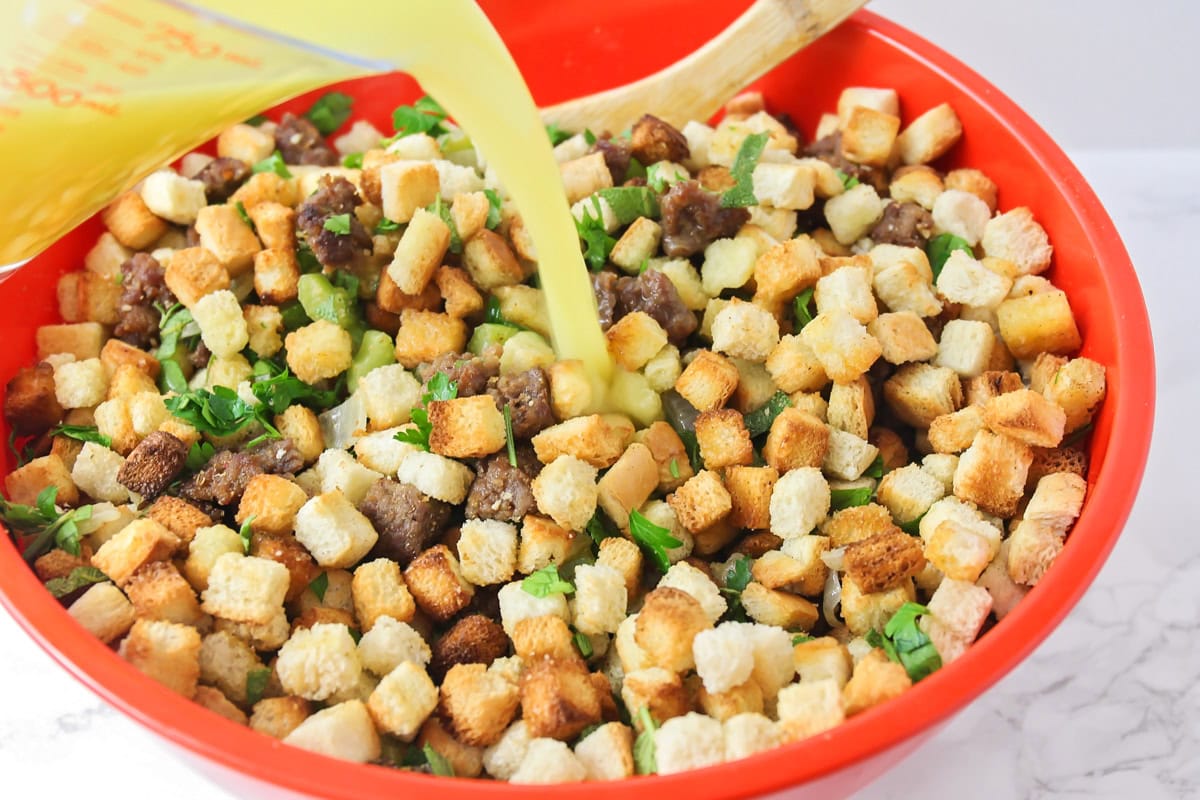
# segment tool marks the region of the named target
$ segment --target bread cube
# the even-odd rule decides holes
[[[474,595],[474,588],[466,581],[455,555],[444,545],[436,545],[420,553],[406,568],[404,575],[408,588],[420,609],[437,621],[444,622],[452,617],[468,605]]]
[[[300,273],[294,250],[281,248],[267,248],[255,254],[253,262],[255,291],[263,302],[280,305],[295,300],[298,296],[298,284]]]
[[[676,672],[682,672],[694,666],[692,643],[696,634],[713,626],[710,617],[700,602],[683,590],[670,587],[659,587],[647,594],[635,625],[634,640],[645,654],[649,664]]]
[[[873,288],[878,298],[892,311],[910,311],[922,317],[933,317],[941,313],[942,305],[931,288],[931,276],[923,274],[921,268],[905,260],[881,268],[877,268],[873,280]]]
[[[131,523],[102,545],[91,558],[92,565],[101,570],[119,586],[124,587],[134,574],[147,563],[165,560],[176,550],[180,543],[178,538],[164,527],[151,519],[140,519]]]
[[[1032,446],[1045,447],[1055,447],[1061,442],[1066,424],[1066,415],[1062,408],[1042,395],[1029,389],[1021,389],[991,398],[982,408],[981,419],[993,432],[1003,434]]]
[[[40,326],[36,332],[38,359],[44,359],[55,354],[68,354],[79,360],[98,357],[107,335],[103,326],[95,322],[85,322],[73,324]]]
[[[727,692],[749,680],[754,668],[754,656],[753,649],[745,646],[744,638],[746,623],[726,622],[712,629],[701,631],[695,635],[692,645],[694,662],[706,692],[717,694]]]
[[[829,381],[823,363],[805,339],[797,335],[784,335],[769,355],[765,363],[768,372],[780,390],[790,393],[803,391],[808,392],[821,390]]]
[[[754,263],[753,274],[755,285],[755,301],[786,301],[805,289],[814,285],[821,274],[816,248],[806,236],[796,239],[789,239],[772,246],[758,256]]]
[[[842,309],[831,309],[820,314],[801,331],[800,336],[811,349],[829,377],[837,383],[848,383],[855,380],[869,368],[881,354],[881,346],[852,315]]]
[[[779,719],[779,736],[786,741],[796,741],[816,735],[843,723],[846,713],[843,704],[841,688],[843,684],[831,678],[821,678],[789,685],[780,691],[778,707]]]
[[[941,415],[932,421],[928,430],[929,442],[935,452],[940,454],[959,453],[968,448],[976,435],[984,426],[984,414],[981,406],[969,405],[957,411]]]
[[[688,259],[669,259],[665,261],[656,260],[648,264],[648,268],[660,271],[672,282],[680,296],[681,300],[688,309],[694,311],[704,311],[710,298],[705,292],[700,274]]]
[[[486,749],[483,754],[483,764],[489,775],[500,780],[508,780],[517,771],[528,749],[531,740],[524,720],[517,720],[505,730],[497,743]]]
[[[773,421],[763,449],[763,457],[769,465],[782,474],[801,467],[820,467],[824,460],[828,449],[830,433],[829,427],[815,416],[794,408],[785,408]]]
[[[626,597],[633,599],[640,589],[643,559],[641,551],[632,541],[621,537],[608,537],[600,543],[596,564],[610,567],[622,575],[626,589]]]
[[[464,464],[439,455],[416,450],[403,459],[396,476],[400,482],[410,484],[425,494],[442,501],[456,505],[463,502],[474,479],[474,472]]]
[[[367,763],[378,759],[381,751],[381,743],[372,717],[366,705],[361,700],[351,700],[325,708],[308,717],[283,738],[283,743],[335,758],[360,763]]]
[[[369,632],[380,618],[388,618],[402,623],[411,621],[415,612],[414,602],[402,576],[397,562],[383,557],[360,565],[354,572],[351,586],[355,615],[363,632]]]
[[[902,365],[884,384],[884,395],[890,407],[902,421],[919,428],[927,428],[937,417],[956,411],[962,404],[962,388],[960,379],[952,369],[921,363]]]
[[[738,288],[746,284],[753,274],[758,251],[754,242],[745,238],[722,238],[714,241],[705,248],[701,274],[703,292],[712,297],[717,297],[723,290]]]
[[[1007,436],[982,430],[977,434],[973,443],[961,456],[954,477],[954,494],[963,499],[975,502],[982,510],[1007,518],[1013,515],[1024,492],[1026,476],[1033,457],[1032,449],[1026,444]]]
[[[378,176],[381,201],[384,216],[395,222],[406,223],[413,219],[415,212],[433,203],[439,196],[439,181],[437,168],[429,161],[398,160],[387,164],[379,169]]]
[[[628,273],[635,274],[642,263],[656,254],[662,238],[662,228],[657,222],[645,217],[638,217],[629,226],[614,246],[610,254],[609,260]]]
[[[851,576],[846,575],[842,581],[842,615],[850,632],[862,636],[873,629],[882,631],[887,622],[904,603],[915,600],[915,593],[912,580],[906,580],[887,590],[874,593],[864,592]]]
[[[732,511],[732,499],[717,474],[708,470],[702,470],[683,485],[667,498],[667,502],[674,511],[683,527],[691,533],[696,533],[712,526],[724,519]]]
[[[937,280],[937,288],[944,297],[952,302],[979,308],[997,308],[1008,296],[1013,283],[1010,279],[987,268],[964,252],[955,250],[946,262]]]
[[[274,668],[285,692],[312,700],[323,701],[341,692],[351,692],[361,679],[362,667],[355,644],[346,625],[319,623],[307,628],[297,628],[279,652]]]
[[[530,741],[525,754],[519,766],[508,779],[512,784],[552,784],[579,782],[587,779],[587,769],[564,742],[548,738],[535,738]]]
[[[115,324],[119,318],[118,307],[122,291],[121,287],[110,278],[89,272],[73,272],[62,275],[57,285],[57,295],[60,314],[65,322],[78,322],[89,320],[111,325]]]
[[[768,311],[754,304],[741,301],[735,298],[717,313],[712,326],[713,350],[735,357],[755,362],[764,362],[779,343],[779,326],[775,316]]]
[[[842,119],[841,154],[849,161],[874,167],[882,167],[886,165],[892,152],[900,126],[900,119],[898,114],[855,105]]]
[[[429,646],[417,631],[407,624],[388,616],[378,616],[369,630],[364,632],[356,647],[363,666],[375,675],[386,676],[402,662],[409,661],[423,667],[429,664],[432,654]]]
[[[842,702],[847,716],[852,716],[874,706],[898,696],[911,687],[912,683],[904,667],[898,663],[889,660],[881,650],[874,650],[857,663],[853,675],[842,691]]]
[[[585,726],[599,722],[601,718],[600,693],[581,660],[558,660],[544,656],[527,665],[521,676],[520,687],[520,701],[522,713],[531,736],[569,740],[575,738]]]
[[[753,192],[759,203],[776,209],[803,210],[812,207],[814,200],[814,188],[816,177],[813,168],[807,164],[794,162],[774,162],[763,160],[755,166],[752,176]]]
[[[887,508],[895,520],[901,523],[908,523],[921,517],[932,504],[944,496],[945,488],[938,479],[930,475],[915,464],[910,464],[905,467],[888,472],[880,482],[876,494],[878,502]]]
[[[567,561],[576,535],[544,517],[529,514],[523,518],[517,557],[516,570],[523,574],[530,574],[552,563],[561,564]]]
[[[347,568],[361,560],[371,549],[378,539],[378,535],[367,518],[360,513],[340,491],[335,490],[317,496],[307,501],[297,513],[295,519],[295,536],[312,554],[320,566],[330,568]]]
[[[318,320],[286,335],[286,342],[288,366],[296,376],[306,383],[314,384],[329,378],[335,378],[351,366],[353,354],[352,341],[349,332],[328,320]]]
[[[920,317],[910,311],[884,313],[868,324],[868,331],[880,344],[883,358],[890,363],[898,365],[913,361],[925,361],[937,354],[938,347],[932,335]]]
[[[688,690],[679,674],[659,667],[649,667],[628,672],[624,677],[621,687],[621,698],[627,708],[647,709],[654,720],[660,723],[668,719],[683,715],[689,711],[691,706]],[[632,714],[632,726],[638,732],[644,732],[642,721],[635,710]]]
[[[696,435],[702,457],[707,469],[717,470],[734,465],[748,465],[752,463],[754,454],[750,437],[745,427],[743,415],[732,409],[719,409],[701,413],[696,420]]]
[[[462,319],[482,311],[484,307],[483,298],[464,270],[442,265],[433,275],[438,291],[444,299],[446,313],[453,317]]]
[[[463,523],[458,549],[463,577],[474,585],[485,586],[505,582],[511,578],[517,565],[518,536],[516,526],[498,520],[468,519]]]
[[[850,245],[867,234],[883,214],[883,204],[875,188],[866,183],[860,183],[847,191],[826,201],[824,215],[835,238],[841,244]]]
[[[169,169],[160,169],[143,179],[140,192],[141,197],[147,208],[157,216],[180,225],[189,225],[195,222],[199,210],[207,205],[205,186],[202,181],[188,179]]]
[[[248,724],[252,729],[277,739],[283,739],[298,727],[310,714],[310,707],[308,702],[301,697],[280,697],[266,698],[255,704]]]
[[[579,655],[574,643],[573,633],[562,617],[551,614],[520,619],[513,626],[512,647],[517,657],[524,665],[546,657],[567,661],[577,660]]]
[[[129,249],[120,243],[112,233],[106,231],[100,235],[96,242],[86,255],[84,261],[84,265],[87,271],[115,281],[121,273],[121,265],[130,258],[132,253]]]
[[[390,428],[408,423],[412,409],[420,403],[421,383],[401,365],[393,364],[374,368],[360,379],[358,392],[363,396],[368,418],[373,429]]]
[[[943,328],[937,354],[933,361],[934,366],[952,368],[961,378],[972,378],[982,373],[989,365],[995,340],[994,334],[990,326],[985,322],[956,319],[947,322]]]
[[[770,502],[770,531],[786,540],[809,533],[828,515],[830,504],[830,492],[828,484],[818,468],[812,467],[798,467],[782,475],[775,485]]]
[[[290,576],[286,566],[270,559],[242,556],[236,553],[227,553],[216,559],[208,576],[208,585],[203,594],[203,611],[233,621],[260,624],[268,624],[282,606],[289,587]]]
[[[108,380],[103,364],[98,358],[89,358],[60,364],[54,369],[54,382],[57,401],[65,409],[93,407],[103,401],[107,392]]]
[[[868,267],[842,267],[817,280],[814,296],[818,312],[840,309],[848,313],[862,324],[868,324],[878,316],[878,311],[872,290],[871,273]]]
[[[200,246],[210,252],[231,277],[236,277],[252,269],[254,256],[263,248],[252,228],[243,221],[233,205],[207,205],[199,209],[194,226],[200,240]]]
[[[890,510],[876,503],[870,503],[866,505],[843,509],[836,512],[821,526],[821,533],[829,538],[831,547],[842,547],[880,532],[896,529]]]
[[[510,246],[499,234],[485,228],[480,230],[464,243],[462,263],[474,282],[480,289],[488,291],[521,283],[525,276],[524,270]]]
[[[600,189],[613,187],[612,176],[601,153],[595,152],[588,155],[560,164],[561,174],[568,201],[572,204],[593,194]]]
[[[926,164],[940,157],[956,144],[962,134],[962,126],[952,107],[947,103],[943,103],[930,109],[911,121],[896,139],[896,148],[902,162],[907,165]]]
[[[730,523],[738,528],[754,530],[762,530],[769,527],[769,503],[775,484],[779,477],[779,471],[773,467],[729,466],[725,472],[725,486],[731,497],[731,512],[729,518]]]
[[[310,464],[316,460],[324,450],[324,440],[319,421],[312,410],[298,405],[292,405],[274,419],[274,424],[284,438],[290,439],[305,463]]]
[[[437,454],[455,458],[481,458],[503,448],[507,440],[504,418],[490,395],[485,394],[471,397],[430,401],[428,408],[429,421],[432,426],[430,437],[430,449]]]
[[[11,503],[35,506],[39,493],[52,485],[58,489],[54,503],[59,506],[73,506],[78,504],[80,498],[78,489],[62,459],[57,455],[53,454],[34,459],[5,476],[5,488]]]
[[[854,111],[860,108],[899,117],[900,112],[898,95],[895,89],[851,86],[843,89],[838,98],[836,119],[839,128],[844,128],[852,117]]]
[[[856,435],[830,426],[828,430],[828,446],[821,467],[825,473],[847,481],[858,480],[871,465],[879,453],[878,448]]]
[[[1076,431],[1090,422],[1106,391],[1105,368],[1100,364],[1088,358],[1077,358],[1069,361],[1055,372],[1053,379],[1046,384],[1042,391],[1045,396],[1065,411],[1065,431]]]
[[[249,341],[248,330],[240,303],[235,295],[226,288],[206,294],[191,307],[193,317],[199,326],[204,343],[216,357],[232,357],[246,347]]]
[[[706,715],[690,712],[683,716],[667,720],[654,734],[656,759],[659,775],[669,775],[720,763],[725,760],[724,741],[724,731],[720,722]]]
[[[200,627],[203,623],[204,617],[194,591],[171,562],[149,562],[133,574],[126,585],[125,590],[138,618],[160,620]]]
[[[107,645],[126,634],[135,621],[135,611],[132,605],[118,588],[111,583],[105,582],[92,585],[69,606],[68,613],[86,629]]]
[[[585,779],[590,781],[607,780],[618,780],[632,776],[634,771],[634,764],[632,750],[633,734],[630,728],[618,722],[609,722],[594,730],[577,743],[574,751],[577,759],[584,767],[586,774]]]
[[[629,371],[638,370],[667,345],[667,336],[661,325],[643,311],[635,311],[623,317],[606,332],[609,351],[620,365]]]
[[[463,352],[467,342],[466,324],[460,319],[444,314],[406,308],[400,312],[401,322],[396,337],[396,358],[398,362],[411,370],[423,362],[432,362],[437,356],[450,352]]]
[[[945,664],[949,664],[961,656],[975,639],[991,611],[992,605],[991,596],[986,590],[971,583],[946,578],[941,584],[928,603],[930,614],[923,616],[917,624],[929,636]]]
[[[228,203],[234,206],[240,202],[250,213],[261,203],[272,203],[288,206],[296,206],[301,198],[299,181],[295,179],[286,179],[272,172],[254,173],[229,199]]]
[[[129,191],[120,195],[101,212],[101,217],[105,225],[120,244],[133,250],[146,250],[168,230],[168,224],[151,211],[139,193]]]
[[[1079,350],[1081,339],[1065,293],[1055,290],[1053,291],[1005,300],[997,309],[1001,339],[1015,358],[1031,358],[1043,352],[1059,354],[1068,354]]]
[[[307,500],[307,496],[301,488],[291,481],[277,475],[260,474],[250,479],[239,505],[236,520],[241,525],[252,519],[252,526],[255,531],[276,535],[289,535],[292,531],[297,513]]]
[[[140,671],[175,692],[189,699],[195,694],[200,671],[199,656],[201,641],[199,633],[190,626],[158,620],[139,619],[133,625],[128,635],[122,642],[119,652],[122,657]]]
[[[1020,275],[1037,275],[1049,268],[1053,250],[1046,233],[1027,207],[1022,206],[996,216],[988,221],[981,240],[983,251],[987,256],[1006,260],[1016,265]]]
[[[75,463],[71,471],[71,479],[77,487],[95,500],[119,504],[129,501],[129,491],[117,481],[120,470],[125,460],[117,453],[96,443],[89,442],[84,444],[76,458]]]
[[[639,443],[632,443],[597,484],[597,503],[621,530],[627,528],[629,512],[642,506],[659,484],[659,465],[649,448]]]

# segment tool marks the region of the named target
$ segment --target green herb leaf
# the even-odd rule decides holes
[[[257,114],[245,120],[245,124],[256,127],[269,120],[264,114]]]
[[[604,539],[618,535],[611,527],[607,518],[601,510],[597,509],[593,516],[586,526],[586,531],[598,547]]]
[[[553,122],[545,126],[545,129],[552,146],[556,146],[570,138],[573,134],[563,129]]]
[[[277,175],[284,178],[289,178],[293,177],[286,165],[280,152],[276,150],[267,158],[257,163],[252,166],[252,173],[272,172]]]
[[[649,711],[645,706],[637,710],[637,716],[642,725],[642,729],[634,743],[634,758],[637,775],[657,774],[656,752],[654,734],[658,727]]]
[[[90,566],[74,567],[68,576],[51,579],[44,584],[54,597],[60,599],[72,593],[85,586],[108,581],[108,576],[98,569]]]
[[[503,410],[503,416],[505,424],[506,434],[508,461],[512,467],[517,467],[518,465],[513,428],[512,416],[510,404],[506,403]]]
[[[679,479],[681,475],[677,461],[674,457],[669,463],[669,473],[673,479]]]
[[[623,186],[598,190],[597,194],[607,202],[620,223],[624,225],[631,223],[639,217],[657,218],[661,214],[656,193],[651,188],[644,186]]]
[[[556,564],[551,563],[545,567],[531,574],[522,581],[522,589],[527,593],[538,598],[543,598],[553,594],[574,594],[575,588],[571,583],[560,578],[558,572]]]
[[[304,116],[308,118],[323,136],[328,136],[338,129],[349,118],[354,102],[354,98],[340,92],[334,91],[325,94],[317,100]]]
[[[326,219],[323,226],[324,230],[329,231],[338,235],[349,235],[351,230],[350,213],[343,213],[345,214],[333,215]]]
[[[266,414],[267,406],[261,405],[254,406],[241,399],[233,389],[216,385],[211,391],[206,389],[195,389],[165,400],[166,409],[201,432],[217,436],[228,436],[238,433],[253,423],[258,422],[267,431],[266,438],[280,438],[280,434]]]
[[[911,536],[919,536],[920,534],[919,529],[920,523],[924,516],[924,513],[921,516],[913,520],[897,524],[900,529]]]
[[[795,646],[812,640],[814,638],[806,634],[797,634],[792,637],[792,642],[793,646]]]
[[[592,656],[594,651],[589,636],[578,631],[574,631],[574,641],[581,654],[584,659],[588,659]]]
[[[582,219],[575,221],[578,234],[585,245],[585,259],[591,271],[596,272],[600,271],[607,262],[608,258],[616,244],[617,240],[608,234],[605,228],[602,209],[599,198],[593,195],[590,209],[585,207],[583,212]],[[594,216],[591,209],[595,210]]]
[[[445,373],[439,371],[428,380],[426,392],[422,396],[422,407],[411,409],[411,420],[416,427],[399,431],[394,438],[425,450],[429,450],[429,437],[432,431],[432,425],[429,421],[426,408],[433,400],[448,400],[457,398],[457,382],[451,381]]]
[[[111,447],[111,437],[101,434],[96,426],[77,426],[64,424],[58,426],[51,431],[50,436],[62,436],[84,442],[90,442],[98,444],[104,447]]]
[[[298,265],[302,274],[322,273],[323,268],[312,249],[304,242],[299,242],[296,251]]]
[[[191,446],[188,453],[185,464],[185,468],[189,471],[194,473],[202,469],[215,454],[215,448],[210,443],[199,441]]]
[[[656,192],[659,193],[666,191],[669,183],[687,180],[688,175],[676,169],[673,177],[664,174],[664,162],[659,162],[649,166],[646,173],[647,185]]]
[[[752,580],[751,565],[751,559],[745,554],[733,562],[726,575],[725,588],[740,594]]]
[[[423,752],[433,774],[437,776],[450,777],[454,777],[454,772],[450,762],[433,748],[430,744],[426,743],[423,747]]]
[[[257,233],[256,228],[252,220],[248,214],[242,201],[235,201],[234,207],[238,215],[247,226]]]
[[[1087,437],[1091,432],[1093,428],[1093,423],[1089,422],[1071,433],[1062,440],[1060,447],[1069,447],[1078,443]]]
[[[262,699],[271,675],[271,671],[266,668],[261,668],[248,671],[246,679],[246,698],[247,705],[252,706],[256,705]]]
[[[439,194],[435,200],[426,210],[434,214],[438,215],[450,231],[450,237],[449,250],[453,253],[461,253],[463,245],[461,237],[454,222],[449,205],[444,202]]]
[[[400,230],[402,226],[401,224],[386,218],[382,218],[375,228],[373,233],[380,234],[394,232]]]
[[[647,178],[647,172],[646,167],[635,157],[631,157],[626,170],[625,178],[627,181],[634,178]]]
[[[169,359],[161,362],[159,385],[160,390],[165,394],[171,392],[178,394],[188,391],[188,383],[178,362],[173,359]]]
[[[934,644],[917,623],[918,617],[932,613],[927,607],[913,602],[907,602],[898,609],[885,626],[882,636],[873,630],[868,633],[867,642],[873,646],[882,648],[890,659],[901,664],[914,682],[918,682],[942,666],[942,660]]]
[[[789,396],[783,392],[776,392],[763,406],[748,414],[744,415],[745,427],[752,438],[757,437],[769,431],[776,418],[787,408],[791,407],[792,403]]]
[[[344,167],[352,169],[363,169],[363,153],[350,153],[343,157],[342,164]]]
[[[736,184],[722,195],[720,204],[724,207],[741,207],[757,205],[758,201],[753,192],[753,172],[769,139],[769,134],[764,132],[748,135],[743,141],[736,155],[730,173]]]
[[[485,323],[501,325],[520,330],[527,330],[525,327],[511,321],[503,316],[499,299],[493,295],[488,298],[485,309]]]
[[[838,178],[842,183],[844,190],[848,190],[860,184],[859,179],[855,176],[850,175],[839,169],[834,171]]]
[[[484,189],[484,193],[488,200],[489,204],[489,208],[485,224],[487,228],[493,230],[500,224],[501,220],[502,201],[498,193],[491,189]]]
[[[927,244],[926,249],[935,282],[937,280],[943,267],[955,250],[962,250],[974,258],[974,251],[968,242],[960,237],[948,233],[944,233],[933,237]]]
[[[363,635],[361,631],[355,628],[348,628],[349,635],[350,635],[355,645],[359,644]]]
[[[667,529],[657,525],[652,522],[635,509],[630,512],[629,523],[630,537],[645,550],[655,562],[661,572],[666,573],[670,567],[670,560],[666,550],[680,547],[683,543],[671,535]]]
[[[597,139],[596,135],[589,129],[585,129],[583,133],[584,138],[586,143],[590,146],[594,145],[596,143]]]
[[[448,133],[448,129],[441,124],[447,117],[446,111],[427,94],[410,106],[400,106],[393,111],[393,124],[396,134],[391,140],[419,133],[425,133],[434,137]]]
[[[871,502],[875,490],[870,486],[862,486],[864,487],[831,489],[831,511],[866,505]]]
[[[323,603],[325,595],[329,585],[329,580],[328,573],[323,572],[309,583],[309,587],[317,598],[319,602]]]
[[[251,515],[241,526],[239,530],[239,537],[245,554],[249,554],[251,549],[253,533],[252,525],[256,515]]]
[[[32,447],[28,445],[22,449],[18,444],[18,439],[16,431],[12,430],[8,438],[8,447],[14,458],[14,462],[17,467],[22,466],[30,460],[32,456]]]
[[[875,459],[863,474],[863,476],[873,478],[877,480],[881,478],[885,472],[885,468],[882,455],[877,455]]]
[[[160,345],[155,354],[159,362],[164,362],[174,357],[181,339],[190,347],[199,336],[199,327],[192,317],[191,312],[180,304],[176,304],[170,308],[165,310],[160,309]]]
[[[79,543],[81,535],[77,523],[87,521],[92,516],[92,506],[83,506],[60,514],[55,504],[58,491],[58,486],[48,486],[39,493],[33,506],[11,503],[0,496],[0,519],[16,533],[33,536],[32,541],[25,547],[23,558],[31,564],[54,545],[77,557],[80,553]]]
[[[344,381],[344,377],[332,389],[319,390],[292,375],[286,366],[281,366],[269,360],[256,361],[254,379],[251,384],[251,390],[255,397],[274,415],[282,414],[289,406],[298,403],[317,410],[325,410],[337,404]]]
[[[797,333],[813,320],[815,316],[810,309],[812,303],[814,292],[814,287],[809,287],[796,296],[793,302],[793,307],[797,325],[796,331]]]

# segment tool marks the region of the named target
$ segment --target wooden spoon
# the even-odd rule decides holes
[[[716,37],[685,58],[648,77],[626,85],[545,108],[541,112],[543,120],[569,130],[623,131],[648,112],[678,127],[690,120],[707,121],[729,98],[787,58],[838,25],[868,0],[756,0],[752,6]]]

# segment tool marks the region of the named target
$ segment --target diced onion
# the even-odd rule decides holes
[[[78,523],[77,526],[81,535],[87,535],[94,532],[104,525],[119,519],[121,515],[116,506],[109,502],[100,502],[92,505],[91,517]]]
[[[365,404],[357,391],[341,404],[323,413],[318,417],[326,448],[344,450],[352,446],[367,427],[367,416]]]
[[[824,564],[832,571],[843,571],[844,567],[844,562],[845,548],[843,547],[821,553],[820,557]]]
[[[830,569],[824,588],[823,601],[823,614],[826,621],[831,627],[841,627],[842,623],[837,617],[837,609],[841,600],[841,584],[837,570]]]

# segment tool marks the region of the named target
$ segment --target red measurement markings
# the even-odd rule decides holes
[[[141,29],[145,27],[143,21],[132,15],[125,13],[112,4],[103,0],[81,0],[84,4],[121,22],[137,29]]]
[[[147,41],[159,42],[169,51],[190,56],[197,59],[204,60],[215,58],[222,53],[222,47],[215,42],[200,38],[194,32],[163,21],[155,21],[154,30],[147,37]]]
[[[40,75],[32,70],[19,66],[0,70],[0,89],[7,89],[15,93],[24,95],[32,100],[44,101],[58,108],[69,109],[81,107],[112,116],[118,113],[119,107],[116,103],[104,102],[87,97],[81,90],[70,87],[51,77]]]

